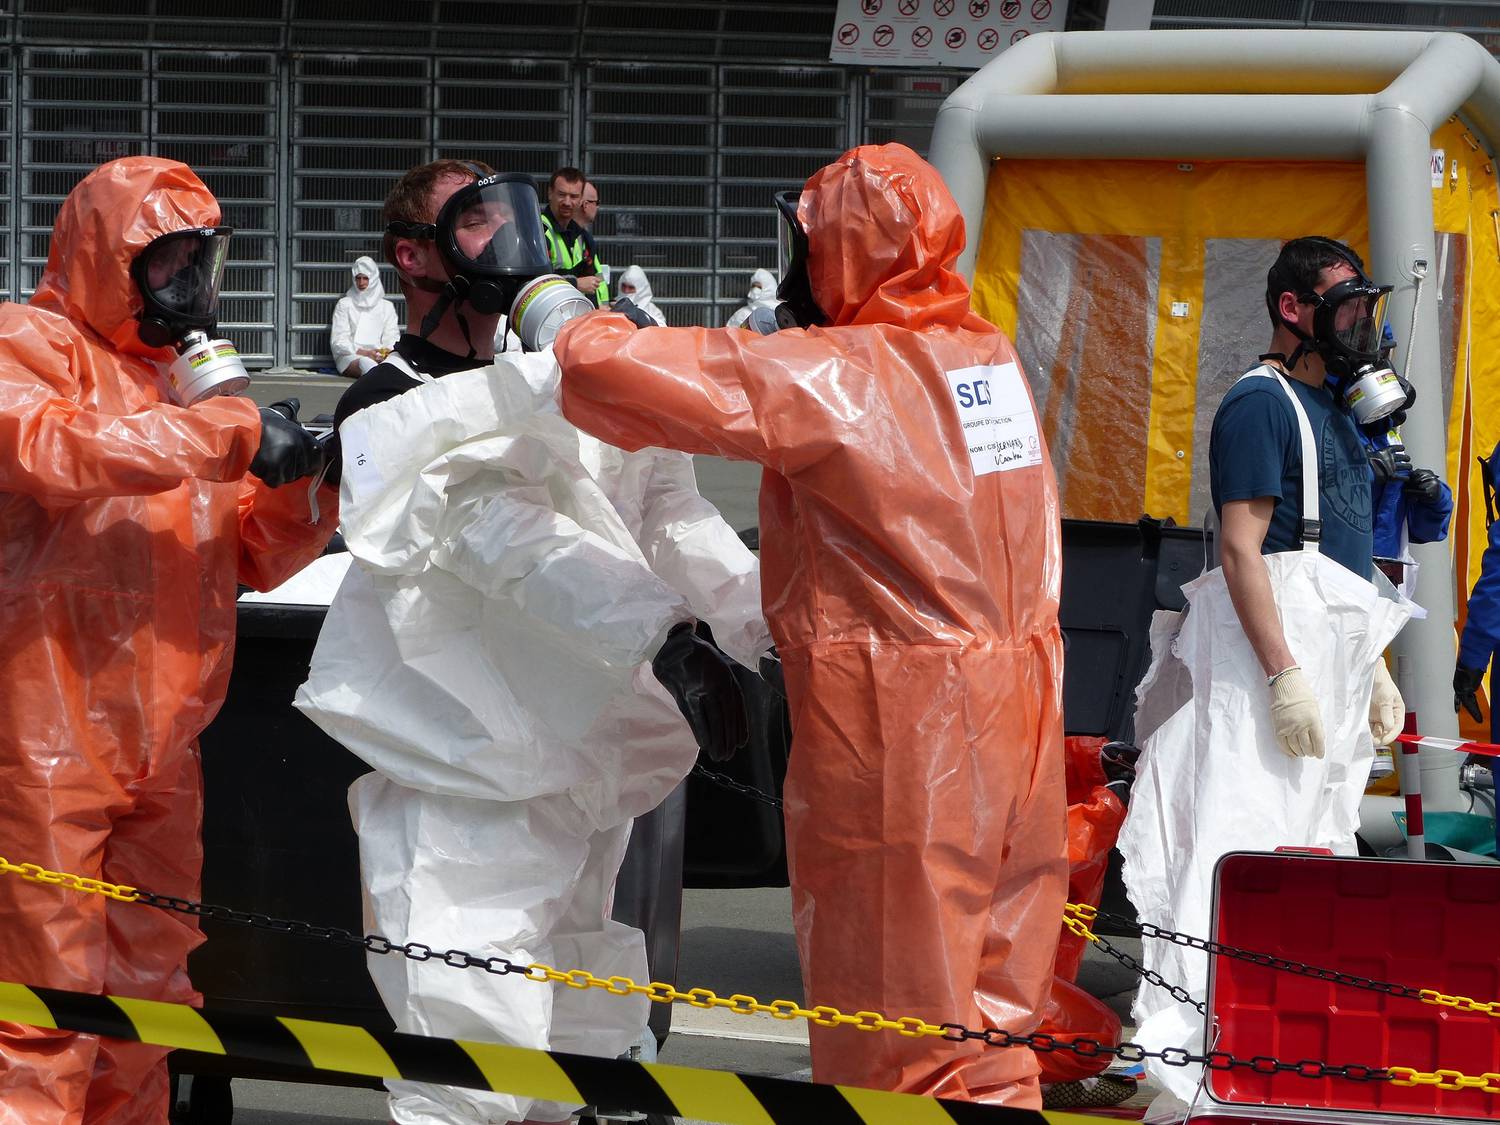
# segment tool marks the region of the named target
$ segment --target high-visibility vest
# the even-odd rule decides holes
[[[589,256],[587,240],[581,231],[570,246],[554,226],[551,218],[543,213],[542,223],[552,265],[562,271],[573,273]],[[603,307],[609,303],[609,292],[600,263],[593,257],[592,262],[601,281],[594,295],[596,305]]]

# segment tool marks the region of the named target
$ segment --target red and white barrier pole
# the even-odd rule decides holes
[[[1425,859],[1425,843],[1419,753],[1422,748],[1448,750],[1459,753],[1500,757],[1500,744],[1485,743],[1418,735],[1415,730],[1414,716],[1410,712],[1407,716],[1407,730],[1395,738],[1400,748],[1398,760],[1400,785],[1406,808],[1408,857],[1414,859]]]
[[[1426,856],[1421,787],[1420,742],[1414,712],[1408,711],[1404,719],[1403,732],[1397,736],[1395,749],[1399,784],[1405,805],[1406,819],[1407,855],[1409,859],[1425,860]]]

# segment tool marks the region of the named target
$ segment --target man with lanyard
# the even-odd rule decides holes
[[[392,939],[649,980],[643,934],[608,915],[633,819],[653,809],[679,785],[700,751],[721,762],[748,740],[748,717],[726,653],[753,669],[768,649],[755,558],[696,488],[690,458],[664,449],[626,453],[578,432],[556,410],[557,364],[524,311],[557,298],[588,312],[588,303],[549,271],[535,183],[449,159],[408,171],[385,202],[385,254],[397,270],[413,325],[387,359],[350,386],[337,408],[343,533],[355,561],[330,607],[296,706],[373,768],[349,789],[369,928]],[[649,1001],[586,990],[522,987],[502,976],[371,955],[370,975],[400,1030],[604,1056],[618,1055],[644,1039]],[[392,1081],[389,1109],[396,1125],[469,1125],[563,1121],[578,1107],[503,1094]],[[509,308],[532,352],[491,355],[498,317]],[[709,623],[723,653],[698,636],[695,622]]]
[[[1497,518],[1496,490],[1493,467],[1500,456],[1499,444],[1488,459],[1479,458],[1481,467],[1487,532],[1487,546],[1482,558],[1481,573],[1469,595],[1465,623],[1460,640],[1453,682],[1455,697],[1454,708],[1456,714],[1461,706],[1476,723],[1483,722],[1484,716],[1478,700],[1478,693],[1500,647],[1500,522]],[[1500,734],[1497,710],[1491,706],[1490,741],[1494,742]]]
[[[549,256],[555,272],[569,279],[579,290],[592,298],[598,307],[608,306],[610,300],[609,287],[601,271],[597,249],[592,234],[577,221],[582,209],[586,180],[579,168],[563,167],[554,172],[549,181],[547,206],[541,212]]]
[[[1400,731],[1404,706],[1381,655],[1411,613],[1386,582],[1386,597],[1372,583],[1371,473],[1351,411],[1378,382],[1388,415],[1404,398],[1377,362],[1387,288],[1371,284],[1355,251],[1329,238],[1298,238],[1286,244],[1268,274],[1267,303],[1274,331],[1271,350],[1227,393],[1214,418],[1210,447],[1211,491],[1220,524],[1222,565],[1183,587],[1189,607],[1182,615],[1160,614],[1152,629],[1153,662],[1138,693],[1137,730],[1144,735],[1140,774],[1120,840],[1127,888],[1141,920],[1191,934],[1209,934],[1214,863],[1226,852],[1303,845],[1354,854],[1359,805],[1375,748]],[[1154,1049],[1203,1046],[1202,1015],[1148,985],[1136,997],[1137,1040]],[[1203,999],[1207,962],[1170,943],[1147,943],[1146,966]],[[1201,1070],[1148,1065],[1155,1080],[1182,1102],[1191,1102]]]

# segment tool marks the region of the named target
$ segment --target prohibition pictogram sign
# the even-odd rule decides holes
[[[1026,29],[1022,28],[1013,33],[1010,40],[1012,46],[1028,36],[1030,32]]]
[[[978,19],[987,15],[990,7],[990,0],[970,0],[968,7],[971,17]]]
[[[967,38],[967,33],[965,29],[961,27],[953,27],[948,30],[945,36],[945,43],[951,49],[957,50],[963,46]]]
[[[861,9],[863,13],[868,16],[876,15],[881,9],[884,0],[861,0]]]
[[[934,14],[939,17],[945,17],[953,13],[955,5],[955,0],[934,0]]]
[[[976,37],[976,45],[983,51],[993,50],[999,43],[999,34],[994,28],[985,28],[980,31]]]
[[[1021,4],[1020,0],[1003,0],[999,10],[1002,17],[1007,20],[1013,20],[1017,18],[1021,11]]]
[[[849,22],[844,24],[838,29],[837,36],[839,43],[846,46],[854,44],[858,39],[860,34],[860,30],[856,24]]]
[[[929,46],[932,40],[932,31],[930,27],[925,25],[921,25],[912,30],[911,41],[914,47],[923,48]]]
[[[1031,7],[1032,17],[1037,20],[1046,20],[1051,14],[1053,5],[1051,0],[1034,0]]]
[[[920,6],[920,0],[898,0],[898,10],[901,15],[910,16],[915,14],[918,10]]]
[[[875,45],[881,47],[889,45],[892,41],[894,37],[894,31],[890,24],[882,24],[875,28],[872,36],[872,40]]]

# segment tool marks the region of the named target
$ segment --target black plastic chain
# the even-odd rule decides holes
[[[1406,999],[1423,1000],[1423,989],[1356,975],[1228,945],[1213,940],[1196,937],[1099,910],[1095,918],[1137,933],[1142,937],[1166,941],[1177,945],[1275,970],[1339,985]],[[1119,955],[1106,949],[1114,957]]]
[[[759,790],[752,786],[742,783],[727,775],[710,770],[700,764],[695,766],[692,771],[692,775],[704,778],[713,784],[779,810],[783,809],[783,800]]]
[[[380,935],[358,935],[341,927],[318,925],[298,920],[281,919],[262,913],[245,911],[139,890],[137,902],[157,908],[266,931],[325,941],[382,955],[395,953],[414,961],[436,960],[455,968],[464,969],[474,968],[499,976],[514,974],[530,977],[530,970],[503,957],[478,958],[465,951],[456,949],[439,951],[421,942],[396,943]]]
[[[1354,1064],[1334,1065],[1315,1060],[1284,1062],[1268,1055],[1244,1059],[1217,1050],[1201,1056],[1180,1048],[1168,1048],[1158,1052],[1130,1042],[1114,1046],[1088,1038],[1065,1040],[1041,1032],[1025,1035],[992,1028],[976,1030],[957,1023],[943,1023],[944,1038],[954,1041],[978,1041],[994,1047],[1026,1047],[1042,1053],[1064,1051],[1086,1058],[1112,1058],[1131,1064],[1155,1058],[1174,1068],[1200,1064],[1214,1070],[1245,1069],[1258,1074],[1290,1073],[1309,1078],[1340,1078],[1359,1082],[1390,1081],[1387,1069]],[[266,931],[319,940],[382,955],[395,953],[416,962],[435,961],[457,969],[478,969],[496,976],[516,975],[539,981],[529,968],[499,956],[480,958],[458,948],[441,952],[421,942],[396,943],[380,935],[357,935],[341,927],[325,926],[139,890],[136,902],[165,910]],[[1203,1005],[1101,939],[1100,944],[1113,956],[1171,992],[1174,997],[1203,1011]],[[1258,953],[1248,955],[1256,963],[1266,963]],[[1203,948],[1199,939],[1190,939],[1194,948]],[[1112,916],[1111,921],[1128,921]]]
[[[1195,1000],[1184,987],[1170,983],[1157,972],[1146,967],[1130,955],[1115,947],[1105,939],[1095,934],[1094,945],[1148,982],[1167,991],[1178,1002],[1190,1005],[1203,1015],[1207,1016],[1207,1007],[1203,1001]]]
[[[1242,1059],[1221,1050],[1198,1055],[1183,1048],[1168,1048],[1155,1052],[1133,1042],[1113,1046],[1088,1038],[1064,1040],[1045,1033],[1022,1035],[995,1029],[975,1031],[954,1023],[940,1024],[948,1033],[946,1038],[956,1041],[972,1040],[999,1047],[1023,1046],[1042,1053],[1065,1051],[1087,1058],[1109,1057],[1128,1063],[1138,1063],[1153,1058],[1169,1066],[1185,1067],[1197,1064],[1218,1071],[1244,1069],[1259,1074],[1287,1073],[1313,1079],[1336,1078],[1359,1082],[1384,1082],[1392,1080],[1389,1070],[1357,1064],[1334,1065],[1315,1060],[1285,1062],[1268,1055]]]

